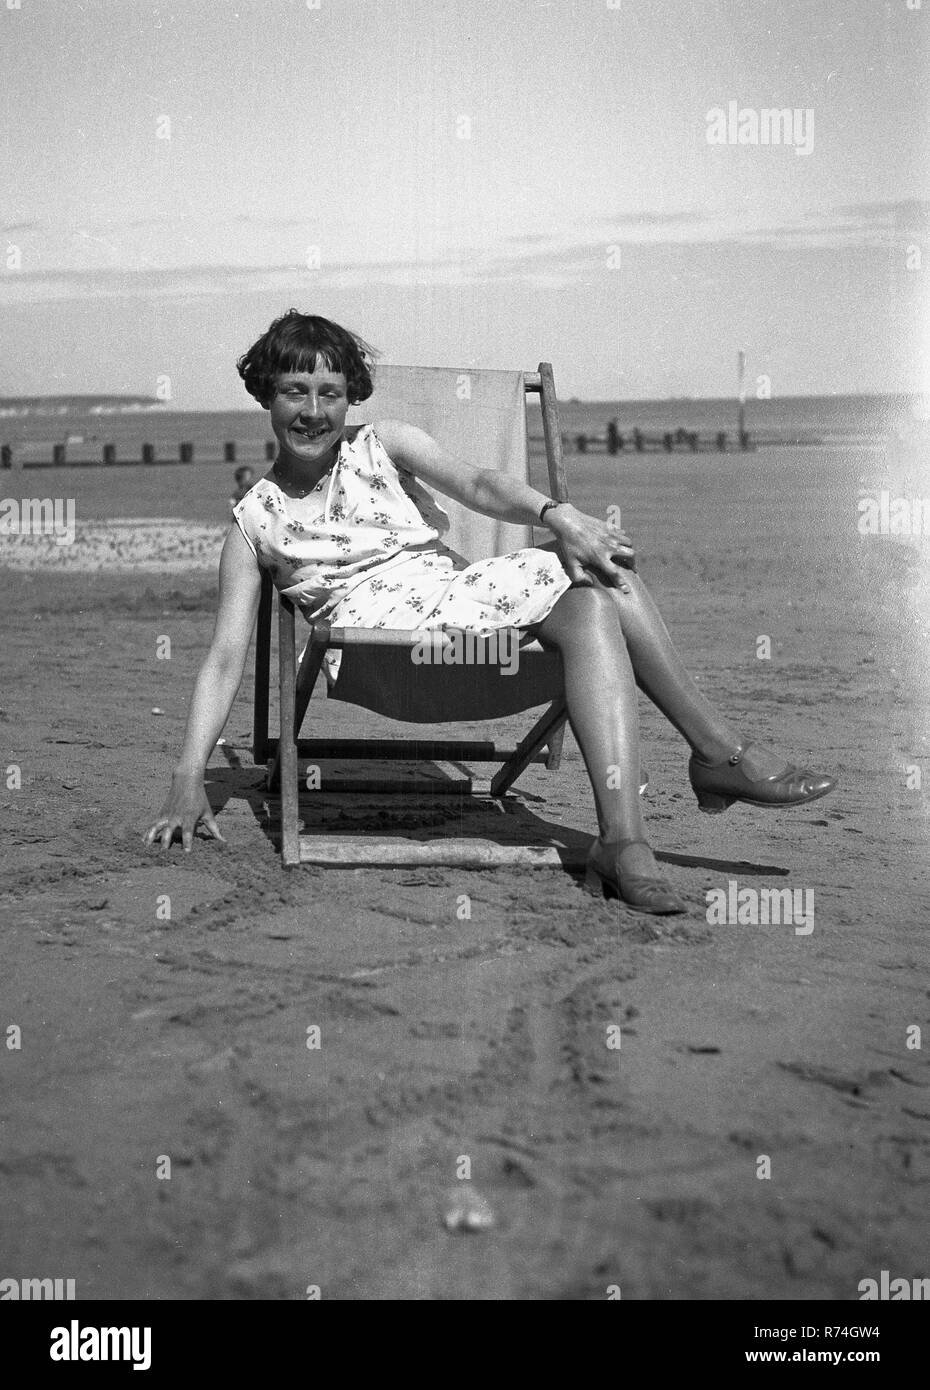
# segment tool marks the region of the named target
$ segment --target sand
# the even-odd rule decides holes
[[[642,710],[648,827],[671,878],[693,905],[687,918],[653,919],[587,897],[569,872],[281,868],[249,739],[251,700],[248,676],[208,775],[227,845],[198,838],[192,855],[146,849],[141,836],[161,801],[214,613],[216,528],[170,529],[153,548],[102,522],[54,566],[23,545],[4,574],[2,764],[22,768],[22,789],[2,788],[3,1034],[2,1277],[74,1277],[82,1299],[306,1299],[512,1299],[681,1299],[856,1299],[863,1278],[926,1276],[930,1182],[930,1070],[927,1063],[927,791],[907,786],[907,767],[926,766],[926,543],[857,534],[856,489],[882,480],[879,458],[784,451],[693,466],[676,459],[589,463],[575,500],[593,511],[617,500],[640,549],[640,565],[692,670],[742,727],[840,778],[839,791],[806,809],[775,813],[737,806],[721,817],[700,816],[687,784],[685,745],[645,701]],[[559,776],[534,767],[518,781],[512,810],[536,833],[593,834],[593,804],[571,736]],[[708,923],[704,895],[731,882],[814,892],[814,927]],[[313,732],[386,729],[368,713],[315,698]],[[467,1234],[443,1220],[466,1191],[494,1224]],[[453,805],[431,809],[432,823],[462,829]],[[528,727],[530,715],[494,727],[501,734]],[[756,657],[759,635],[771,637],[771,660]],[[156,658],[157,638],[168,635],[172,659]]]

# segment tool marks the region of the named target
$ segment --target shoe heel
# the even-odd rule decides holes
[[[602,896],[604,889],[603,880],[598,872],[592,865],[587,865],[583,886],[586,892],[594,896]]]
[[[609,899],[618,895],[613,891],[612,886],[600,873],[594,866],[589,864],[586,869],[583,887],[586,892],[593,896]]]
[[[708,791],[701,790],[696,792],[699,810],[708,814],[719,814],[724,812],[737,798]]]

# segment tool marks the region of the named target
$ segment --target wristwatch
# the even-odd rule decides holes
[[[550,498],[542,506],[539,513],[539,524],[545,524],[545,514],[551,509],[561,505],[559,501]]]

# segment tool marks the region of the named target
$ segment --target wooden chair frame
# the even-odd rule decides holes
[[[471,847],[446,839],[438,846],[420,845],[412,854],[409,845],[399,854],[383,844],[362,856],[316,859],[299,834],[298,807],[299,790],[298,759],[308,759],[501,762],[489,788],[491,797],[501,798],[530,763],[543,763],[550,771],[559,768],[567,712],[563,696],[554,701],[515,748],[502,748],[487,740],[299,738],[299,734],[327,649],[354,646],[413,646],[423,634],[404,630],[332,628],[326,620],[314,620],[299,671],[296,662],[295,606],[288,598],[278,595],[280,737],[269,735],[269,712],[272,615],[274,588],[267,570],[263,574],[256,635],[253,757],[256,764],[267,763],[269,790],[274,791],[280,781],[282,861],[288,867],[302,862],[343,863],[432,863],[487,866],[495,863],[542,862],[533,847],[503,849],[499,855],[485,847]],[[557,501],[568,501],[558,410],[551,363],[540,363],[537,373],[523,373],[524,395],[536,394],[540,396],[550,491]],[[335,791],[353,793],[391,792],[420,795],[427,787],[431,793],[471,784],[359,780],[341,780]]]

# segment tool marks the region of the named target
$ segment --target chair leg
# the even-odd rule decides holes
[[[563,698],[553,703],[517,747],[512,755],[496,773],[490,784],[490,795],[500,798],[529,764],[534,755],[544,743],[558,737],[561,747],[561,734],[567,717],[567,708]]]
[[[295,707],[296,666],[294,606],[287,598],[279,596],[279,621],[280,729],[276,761],[280,762],[281,784],[281,852],[284,865],[291,866],[299,863],[298,779],[297,743],[293,730],[293,714]]]
[[[312,624],[310,640],[297,676],[294,727],[294,737],[298,739],[301,728],[325,654],[329,646],[331,625],[325,620],[317,620]]]
[[[310,640],[297,674],[294,700],[293,737],[297,740],[324,656],[329,644],[330,626],[326,621],[316,621],[312,626]],[[269,790],[277,789],[281,768],[281,743],[268,768],[267,786]],[[282,730],[284,725],[282,716]]]
[[[565,727],[564,723],[551,734],[548,740],[548,754],[545,766],[547,770],[556,771],[560,766],[564,739]]]
[[[272,608],[273,604],[273,585],[268,571],[263,571],[261,592],[256,631],[253,724],[253,761],[257,764],[266,762],[268,745]]]

